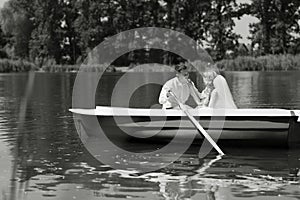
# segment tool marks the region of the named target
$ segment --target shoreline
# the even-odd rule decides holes
[[[172,65],[160,64],[156,63],[134,64],[130,66],[115,66],[111,65],[106,68],[106,66],[102,64],[87,65],[83,66],[78,64],[72,65],[62,64],[44,65],[40,65],[30,62],[26,60],[12,60],[7,58],[5,59],[0,59],[0,73],[13,73],[33,71],[42,72],[51,72],[55,73],[64,72],[78,72],[79,70],[93,72],[103,72],[103,71],[115,73],[118,72],[162,72],[172,72]],[[294,55],[289,54],[283,55],[270,55],[257,57],[247,56],[239,56],[233,59],[225,59],[214,63],[220,71],[239,71],[244,72],[255,71],[259,72],[266,71],[276,71],[280,72],[287,71],[300,71],[300,54]],[[145,66],[148,68],[144,68],[140,67],[134,69],[132,68],[137,66]],[[207,68],[204,65],[200,68]]]
[[[38,73],[43,74],[41,73],[48,74],[57,74],[61,73],[65,74],[69,73],[71,74],[75,74],[79,72],[78,70],[74,71],[47,71],[39,70],[35,70],[33,71],[28,71],[10,72],[0,72],[0,75],[19,74],[26,74],[30,72]],[[237,71],[227,70],[225,71],[220,71],[221,75],[223,73],[262,73],[284,73],[299,72],[300,70],[288,70],[286,71],[282,70],[256,71]],[[144,71],[146,72],[138,71],[129,71],[131,70],[125,71],[121,71],[117,70],[116,72],[105,72],[105,74],[111,74],[111,75],[115,74],[134,73],[174,73],[172,72],[164,71],[158,72],[160,71]],[[97,72],[95,71],[82,71],[85,72]],[[99,72],[104,72],[102,71],[96,71]]]

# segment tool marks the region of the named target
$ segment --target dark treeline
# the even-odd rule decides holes
[[[206,49],[215,61],[233,58],[240,56],[262,56],[272,54],[296,54],[300,52],[299,24],[300,16],[300,0],[252,0],[250,4],[238,4],[236,0],[116,0],[13,0],[9,0],[4,4],[0,14],[1,23],[0,36],[0,58],[22,59],[30,61],[40,66],[46,65],[44,63],[69,65],[80,63],[92,49],[108,37],[129,29],[141,27],[160,27],[167,28],[181,32],[191,37]],[[234,20],[247,14],[257,17],[260,22],[250,25],[251,33],[249,37],[251,44],[247,46],[238,42],[240,36],[233,31],[235,25]],[[120,63],[117,65],[129,65],[128,60]],[[171,62],[166,58],[164,62]],[[127,55],[133,57],[131,53]]]

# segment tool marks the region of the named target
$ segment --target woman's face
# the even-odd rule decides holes
[[[214,81],[215,76],[213,72],[206,72],[204,73],[203,74],[203,80],[205,85],[213,84],[213,79]]]

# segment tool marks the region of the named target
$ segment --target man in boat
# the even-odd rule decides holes
[[[201,94],[195,86],[195,85],[189,78],[189,74],[188,69],[186,65],[182,63],[179,64],[175,66],[176,76],[165,83],[160,93],[159,99],[159,103],[163,105],[163,109],[180,109],[178,104],[175,98],[172,94],[174,94],[179,101],[184,104],[185,104],[189,97],[192,96],[197,105],[199,106],[202,104],[201,101]],[[191,107],[187,105],[186,105],[189,109]]]

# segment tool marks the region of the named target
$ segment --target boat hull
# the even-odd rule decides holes
[[[81,114],[74,112],[74,116],[79,123],[77,128],[80,132],[81,139],[94,137],[96,138],[103,135],[116,144],[121,144],[129,140],[137,140],[140,142],[167,142],[174,141],[182,143],[193,141],[198,144],[203,140],[203,136],[197,130],[186,116],[182,115],[161,115],[157,114],[151,115],[141,114],[143,113],[135,114],[100,115],[96,114],[92,115],[85,114]],[[241,146],[248,144],[253,145],[283,146],[285,147],[300,144],[300,127],[298,121],[298,116],[286,114],[281,111],[278,115],[276,113],[272,116],[249,114],[249,116],[237,113],[229,114],[226,116],[214,116],[210,115],[198,116],[194,116],[197,120],[214,140],[220,143]],[[97,131],[93,130],[97,123]],[[92,125],[90,121],[94,121]]]

